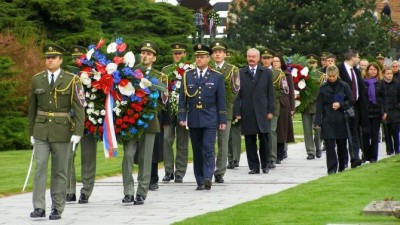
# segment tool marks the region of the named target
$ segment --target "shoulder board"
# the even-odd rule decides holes
[[[218,71],[213,68],[210,68],[210,70],[219,74],[222,75],[222,73]]]
[[[74,76],[78,76],[76,74],[69,72],[70,71],[63,70],[63,72],[67,75]]]
[[[195,70],[197,68],[194,68],[189,70],[186,72],[191,72]]]
[[[46,72],[44,71],[42,71],[34,75],[34,77],[42,74]]]
[[[163,67],[162,70],[164,70],[170,68],[172,65],[173,67],[173,64],[169,64],[169,65]]]

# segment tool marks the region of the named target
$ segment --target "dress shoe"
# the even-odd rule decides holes
[[[134,205],[140,205],[144,204],[144,202],[145,198],[143,196],[139,195],[137,195],[135,201],[134,200]]]
[[[88,198],[90,198],[86,195],[82,193],[80,196],[79,200],[79,204],[87,204],[88,202]]]
[[[234,169],[235,168],[234,161],[230,161],[228,164],[227,169]]]
[[[266,168],[262,168],[262,172],[265,173],[269,173],[269,171],[268,167]]]
[[[158,183],[154,183],[149,185],[149,190],[154,191],[158,189],[159,189],[159,187]]]
[[[276,159],[276,164],[281,164],[281,160],[280,159]]]
[[[321,158],[322,155],[322,151],[320,150],[316,150],[316,156],[317,158]]]
[[[204,181],[204,189],[206,190],[210,190],[212,185],[212,183],[211,179],[206,178]]]
[[[53,208],[50,215],[49,216],[49,220],[56,220],[61,219],[61,212],[54,208]]]
[[[179,175],[176,175],[175,178],[174,182],[177,183],[182,183],[183,181],[183,177]]]
[[[169,182],[169,181],[174,179],[174,175],[171,173],[166,173],[166,174],[163,179],[162,181],[165,182]]]
[[[220,174],[218,175],[216,175],[215,178],[215,182],[218,183],[224,183],[224,180],[222,175]]]
[[[316,159],[314,158],[316,157],[312,154],[308,154],[307,159],[308,160]]]
[[[361,165],[362,163],[363,162],[359,159],[355,159],[357,160],[353,160],[351,163],[351,168],[355,168]]]
[[[126,196],[122,199],[122,203],[130,203],[134,202],[134,196],[130,195],[124,195]]]
[[[268,164],[268,168],[271,169],[277,168],[276,167],[276,165],[274,161],[270,161]]]
[[[248,174],[258,174],[261,172],[258,170],[252,169],[254,170],[250,170]]]
[[[30,213],[30,217],[35,218],[43,217],[47,216],[45,214],[45,210],[43,209],[37,208],[35,209],[34,210],[34,211]]]
[[[287,151],[284,151],[283,155],[283,159],[286,159],[288,156]]]
[[[76,201],[76,194],[67,194],[66,197],[66,202],[69,202]]]
[[[204,188],[204,185],[198,185],[196,188],[196,190],[204,190],[205,186]]]
[[[235,167],[239,167],[239,161],[234,161],[234,165]]]

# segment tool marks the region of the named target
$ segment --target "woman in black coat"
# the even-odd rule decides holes
[[[335,66],[329,66],[326,71],[328,79],[320,88],[317,99],[316,105],[317,107],[314,124],[316,129],[321,129],[321,137],[325,142],[326,146],[327,164],[327,170],[328,174],[332,174],[338,171],[340,172],[345,169],[346,159],[346,155],[348,154],[347,145],[348,133],[346,128],[345,111],[351,107],[353,103],[351,90],[348,84],[339,79],[339,69]],[[335,150],[335,143],[337,146],[337,153]]]
[[[370,127],[369,132],[362,133],[362,137],[364,152],[364,159],[372,163],[377,162],[379,145],[378,141],[379,137],[380,123],[386,116],[383,103],[383,87],[381,81],[382,74],[380,68],[377,63],[371,62],[367,67],[365,71],[364,82],[365,86],[364,93],[364,98],[366,101],[366,112],[368,116]]]
[[[400,84],[397,80],[393,79],[393,72],[391,68],[387,68],[383,70],[383,74],[384,78],[382,82],[384,87],[384,99],[386,103],[387,115],[384,121],[385,125],[385,136],[386,150],[388,155],[392,155],[393,153],[398,154],[400,153],[399,146],[399,140],[400,106]]]

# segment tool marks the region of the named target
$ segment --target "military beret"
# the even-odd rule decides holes
[[[205,45],[201,44],[197,44],[196,46],[195,44],[193,48],[195,55],[203,55],[207,54],[211,55],[212,53],[212,52],[211,48]]]
[[[170,46],[172,50],[172,52],[177,53],[185,52],[187,48],[187,46],[185,44],[181,43],[172,43]]]
[[[383,53],[379,52],[376,54],[376,59],[384,59],[385,57],[385,55]]]
[[[82,46],[74,45],[75,46],[71,46],[69,50],[70,52],[72,57],[77,58],[84,54],[86,54],[87,50],[86,48]]]
[[[315,63],[313,62],[318,62],[319,60],[318,56],[314,54],[310,54],[306,56],[308,62]]]
[[[60,46],[59,46],[55,44],[47,44],[43,46],[43,51],[46,57],[50,57],[62,55],[65,51],[65,49]]]
[[[270,49],[266,48],[263,48],[261,51],[261,56],[264,57],[273,57],[275,54],[275,52]]]
[[[140,50],[143,51],[151,52],[156,55],[160,52],[159,48],[156,43],[155,43],[151,41],[148,40],[141,42],[140,46]]]
[[[320,58],[322,59],[326,59],[327,57],[330,53],[328,52],[321,52],[321,54]]]
[[[225,42],[221,41],[214,41],[210,44],[210,48],[214,51],[215,50],[221,50],[226,51],[228,50],[228,46]]]

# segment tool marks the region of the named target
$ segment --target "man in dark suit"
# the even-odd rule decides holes
[[[260,57],[260,53],[256,48],[252,48],[247,51],[247,59],[248,65],[240,70],[240,81],[241,87],[234,105],[234,114],[236,118],[242,120],[242,133],[245,137],[245,143],[248,162],[250,171],[249,174],[256,174],[260,173],[260,162],[263,173],[267,173],[269,172],[267,160],[269,155],[268,136],[271,130],[271,125],[270,120],[272,119],[274,110],[274,90],[272,80],[272,71],[259,65]],[[260,142],[259,151],[259,157],[257,153],[257,134]]]
[[[359,54],[356,50],[348,49],[344,56],[345,61],[338,66],[340,79],[348,83],[352,90],[354,105],[355,117],[349,119],[350,130],[352,143],[352,149],[349,149],[351,160],[351,168],[356,168],[362,164],[359,154],[360,146],[360,125],[363,132],[368,132],[368,128],[369,124],[368,119],[365,112],[366,112],[364,97],[364,86],[360,71],[356,67],[360,60]]]
[[[179,108],[178,119],[181,126],[189,127],[189,133],[192,144],[193,154],[194,172],[197,184],[197,190],[211,190],[212,179],[215,168],[215,143],[217,128],[220,130],[225,130],[227,122],[224,77],[218,72],[210,69],[208,65],[212,51],[208,46],[199,44],[194,46],[194,50],[196,58],[196,64],[197,68],[189,71],[183,76],[183,87],[180,92],[179,99]]]

